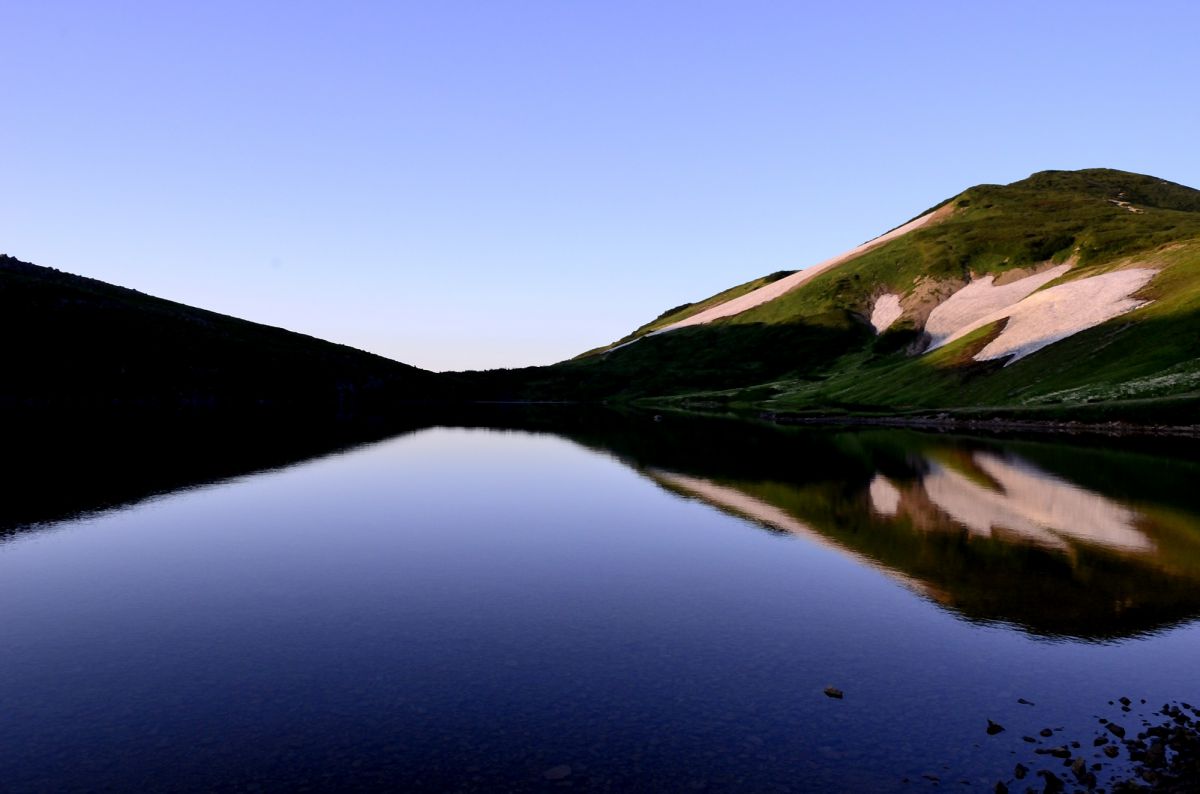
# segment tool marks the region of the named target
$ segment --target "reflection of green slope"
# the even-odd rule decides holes
[[[1198,479],[1194,441],[1124,440],[1124,452],[1083,442],[1008,441],[940,435],[906,430],[839,432],[826,429],[782,428],[762,423],[670,416],[657,423],[644,416],[592,414],[584,418],[564,411],[514,419],[515,424],[553,432],[614,455],[642,471],[659,470],[709,482],[765,505],[821,535],[828,543],[889,571],[970,620],[1011,622],[1037,634],[1103,639],[1153,631],[1200,615],[1200,495],[1192,484]],[[1135,528],[1149,537],[1154,550],[1143,553],[1116,550],[1063,535],[1064,552],[999,529],[990,538],[965,530],[931,504],[917,500],[921,481],[942,460],[964,460],[977,453],[1003,458],[1015,455],[1063,481],[1128,506],[1141,513]],[[873,511],[867,491],[879,472],[890,479],[914,507],[891,517]],[[749,514],[744,504],[713,506],[775,530],[790,532],[790,527]],[[680,492],[678,479],[670,489]]]
[[[702,479],[660,470],[649,469],[642,472],[662,488],[688,498],[697,498],[729,514],[752,521],[770,532],[798,536],[823,547],[832,548],[843,554],[848,554],[859,562],[881,571],[917,592],[929,593],[924,583],[905,576],[896,570],[881,566],[873,559],[860,554],[850,547],[835,541],[784,511],[744,490]]]
[[[1200,481],[1200,457],[1194,440],[1144,437],[1123,437],[1117,442],[1107,437],[1049,438],[1044,435],[1027,438],[972,436],[893,429],[867,429],[838,435],[835,443],[839,449],[877,467],[887,475],[916,456],[945,462],[950,450],[987,450],[1005,454],[1011,453],[1063,479],[1116,500],[1147,506],[1172,507],[1184,514],[1200,515],[1200,494],[1193,484]]]
[[[11,459],[19,461],[0,511],[0,533],[138,501],[152,495],[289,463],[407,430],[431,426],[482,427],[554,434],[608,455],[648,475],[657,471],[660,484],[775,531],[801,534],[877,568],[971,620],[1011,622],[1033,633],[1103,639],[1153,631],[1200,615],[1200,488],[1200,458],[1195,441],[1123,438],[1120,452],[1107,443],[1018,441],[939,435],[906,430],[843,431],[775,426],[768,423],[669,415],[656,422],[651,415],[562,406],[477,407],[463,410],[431,406],[401,425],[317,426],[298,436],[292,426],[197,426],[193,421],[180,427],[90,429],[90,434],[59,426],[52,436],[37,427],[9,438]],[[1061,532],[1057,549],[1001,527],[987,536],[951,520],[923,491],[923,481],[939,470],[983,470],[980,461],[1018,461],[1045,471],[1053,481],[1086,490],[1139,515],[1131,527],[1151,540],[1147,550],[1111,549]],[[885,477],[899,496],[894,516],[871,507],[871,486]],[[988,492],[1002,492],[1001,483],[991,476],[985,479],[962,478]],[[700,495],[695,483],[715,486]]]
[[[1120,636],[1187,619],[1200,612],[1200,579],[1164,571],[1153,559],[1139,559],[1084,544],[1073,545],[1069,555],[1028,543],[1015,543],[1003,534],[989,538],[970,535],[946,520],[936,527],[922,527],[912,516],[884,517],[873,512],[864,493],[847,490],[842,483],[795,484],[776,482],[719,481],[713,484],[732,489],[783,514],[800,524],[820,533],[834,545],[858,557],[867,558],[903,580],[920,582],[922,591],[971,620],[1012,622],[1038,634],[1102,638]],[[788,532],[788,525],[751,514],[747,517]],[[1200,543],[1193,530],[1192,555]],[[716,506],[744,517],[747,512]]]

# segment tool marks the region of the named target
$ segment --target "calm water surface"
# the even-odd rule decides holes
[[[1020,737],[1060,728],[1052,742],[1092,737],[1097,714],[1123,718],[1110,699],[1200,700],[1196,671],[1200,652],[1200,467],[1187,444],[1164,450],[1122,440],[1086,444],[961,438],[899,431],[806,431],[714,420],[557,418],[498,421],[504,428],[436,426],[261,472],[143,492],[110,472],[115,498],[92,493],[93,506],[35,521],[16,490],[0,549],[0,773],[5,790],[274,789],[721,791],[925,790],[934,784],[983,790],[1011,777],[1014,761],[1042,761]],[[829,684],[846,692],[840,701],[822,693]],[[988,718],[1007,728],[989,737]]]

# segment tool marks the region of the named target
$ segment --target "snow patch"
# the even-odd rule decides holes
[[[977,361],[992,360],[1011,356],[1008,365],[1051,344],[1147,304],[1130,296],[1148,283],[1158,271],[1151,269],[1126,269],[1069,282],[1029,296],[1007,312],[1008,322],[1000,335],[974,356]],[[991,318],[984,318],[981,325],[1003,318],[1003,313]]]
[[[876,334],[880,334],[893,324],[901,315],[903,311],[900,304],[900,295],[888,293],[879,297],[874,306],[870,321],[875,330]]]
[[[653,333],[660,333],[684,327],[709,323],[715,320],[740,313],[768,302],[779,297],[823,273],[885,243],[889,242],[945,216],[952,211],[951,204],[922,216],[853,249],[752,291],[662,328]]]
[[[987,319],[1013,306],[1046,284],[1065,274],[1070,266],[1064,264],[1001,286],[994,286],[994,276],[988,275],[972,281],[933,309],[926,322],[925,331],[932,337],[928,350],[933,350],[951,342],[992,321]]]

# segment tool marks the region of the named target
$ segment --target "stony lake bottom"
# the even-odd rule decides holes
[[[1064,772],[1061,760],[1035,750],[1078,739],[1091,761],[1098,716],[1131,724],[1166,701],[1200,701],[1200,446],[1196,442],[1115,438],[983,438],[896,430],[802,429],[723,419],[575,412],[565,409],[435,421],[354,439],[248,435],[38,441],[16,461],[0,514],[0,772],[5,790],[834,791],[990,790],[1019,764]],[[1095,749],[1100,781],[1124,768]]]

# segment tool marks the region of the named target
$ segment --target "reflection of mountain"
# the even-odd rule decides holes
[[[1036,634],[1101,639],[1154,631],[1200,616],[1200,495],[1192,485],[1200,476],[1194,442],[1128,439],[1120,452],[1079,441],[1070,444],[957,437],[892,430],[848,432],[778,427],[764,424],[667,416],[661,423],[637,417],[606,420],[602,415],[559,423],[544,417],[529,422],[619,457],[663,487],[771,529],[820,543],[880,570],[969,620],[1010,622]]]
[[[1103,639],[1154,631],[1200,614],[1200,459],[1194,442],[1125,440],[1119,453],[1107,446],[960,438],[898,430],[861,431],[785,428],[753,422],[668,416],[657,422],[647,415],[570,407],[509,407],[430,412],[401,427],[366,424],[322,428],[196,427],[113,428],[84,437],[61,428],[54,437],[34,428],[6,439],[10,470],[0,507],[0,535],[204,483],[287,464],[407,430],[434,425],[509,429],[556,434],[622,461],[668,489],[769,528],[823,544],[879,570],[970,620],[1011,622],[1037,634]]]
[[[641,465],[643,472],[661,486],[778,531],[814,540],[872,566],[970,619],[1015,622],[1033,633],[1101,638],[1148,631],[1200,615],[1200,518],[1194,513],[1113,499],[1050,473],[995,441],[940,438],[913,433],[875,432],[812,437],[816,448],[832,475],[789,478],[785,471],[759,478],[723,475],[721,464],[711,465],[709,477],[679,471]],[[1115,457],[1077,448],[1073,452],[1099,467],[1141,463],[1137,456]],[[795,449],[807,438],[780,432],[779,442]],[[863,465],[855,475],[844,471],[849,460]],[[1055,445],[1054,456],[1062,457],[1072,448]]]
[[[921,478],[920,485],[928,501],[970,531],[986,537],[1008,533],[1049,547],[1067,549],[1071,540],[1096,544],[1118,550],[1136,552],[1152,552],[1155,544],[1136,525],[1140,515],[1134,510],[1054,476],[1017,457],[1006,458],[991,452],[977,451],[965,460],[986,478],[982,481],[952,467],[932,463],[930,472]],[[905,508],[906,498],[880,474],[871,484],[872,503],[878,513],[894,515]],[[886,492],[889,487],[896,497]]]
[[[420,425],[358,421],[325,422],[247,421],[233,417],[190,418],[171,421],[161,417],[157,422],[80,421],[75,424],[28,422],[9,428],[5,436],[6,475],[0,497],[0,539],[91,513],[127,506],[155,496],[261,471],[283,467],[399,433]]]
[[[750,519],[770,529],[801,537],[810,542],[823,547],[830,548],[852,557],[861,563],[880,570],[914,590],[920,592],[928,592],[922,583],[904,576],[897,571],[879,565],[873,560],[857,553],[853,549],[830,540],[824,535],[780,509],[734,488],[719,485],[704,479],[663,471],[649,469],[644,472],[663,487],[687,496],[692,496],[727,512]]]

